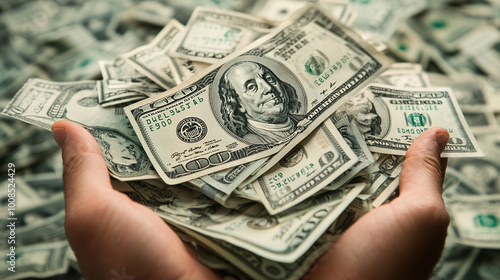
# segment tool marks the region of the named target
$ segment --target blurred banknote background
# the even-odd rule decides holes
[[[483,151],[484,157],[450,157],[443,193],[451,218],[446,247],[431,279],[500,279],[500,0],[350,0],[295,1],[289,0],[174,0],[152,1],[117,0],[47,0],[43,1],[1,0],[0,8],[0,108],[5,111],[0,117],[0,161],[3,168],[0,186],[0,243],[3,260],[0,264],[0,279],[83,279],[64,233],[64,208],[61,151],[47,129],[56,119],[68,119],[80,122],[100,141],[109,141],[111,130],[120,130],[124,135],[117,145],[137,145],[129,157],[145,153],[126,116],[126,106],[173,88],[223,58],[297,20],[297,12],[307,4],[359,33],[354,36],[361,52],[370,52],[387,70],[374,76],[370,88],[354,98],[371,100],[374,107],[390,94],[449,92],[452,97],[439,99],[436,104],[451,104],[442,116],[453,115],[462,136],[451,140]],[[299,279],[347,227],[363,214],[396,196],[403,156],[398,152],[378,147],[352,101],[344,102],[337,111],[286,155],[276,159],[262,158],[171,186],[164,184],[145,155],[142,162],[127,164],[128,157],[117,158],[110,149],[105,157],[116,189],[151,208],[175,229],[184,241],[196,245],[200,260],[228,279]],[[9,163],[15,164],[16,204],[16,274],[8,270],[8,205]],[[70,94],[82,94],[80,101],[66,104],[64,115],[44,116],[44,104],[67,99]],[[317,54],[309,63],[311,75],[317,74],[320,84],[330,77],[320,75],[328,65],[328,50]],[[303,187],[301,178],[328,177],[300,199],[290,198]],[[232,230],[238,238],[220,240],[226,224],[243,222],[248,226]],[[286,226],[289,242],[276,243],[267,238]],[[296,235],[313,217],[318,220],[306,236]],[[390,118],[394,127],[397,117],[393,111],[380,115],[382,123]],[[79,107],[91,108],[102,120],[93,119]],[[285,247],[290,253],[271,253],[274,247]],[[431,118],[430,113],[417,115],[422,123]],[[346,56],[345,60],[351,59],[364,64],[363,58]],[[257,228],[263,235],[260,241],[254,241]],[[26,109],[31,101],[40,105],[34,109]],[[379,52],[395,62],[390,65]]]

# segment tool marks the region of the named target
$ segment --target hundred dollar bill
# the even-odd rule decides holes
[[[213,7],[215,8],[232,10],[239,11],[243,12],[249,10],[254,4],[254,0],[250,1],[246,0],[219,0],[215,1],[197,0],[169,0],[168,3],[173,7],[180,10],[184,9],[185,10],[190,13],[192,12],[194,8],[201,6]]]
[[[419,33],[415,31],[412,27],[407,24],[401,24],[396,31],[389,41],[387,42],[387,46],[391,53],[402,61],[413,62],[413,63],[420,62],[422,58],[424,58],[426,54],[425,51],[425,44]]]
[[[176,223],[208,236],[224,240],[236,246],[241,247],[267,259],[288,263],[295,261],[303,255],[333,221],[341,214],[363,187],[359,186],[356,188],[352,188],[343,198],[342,202],[334,201],[334,206],[321,205],[310,209],[297,215],[291,214],[282,218],[268,215],[254,215],[253,211],[260,209],[260,205],[256,205],[236,215],[223,213],[218,210],[207,219],[196,219],[191,222],[179,220],[177,210],[167,208],[163,205],[157,208],[156,212],[163,218],[170,222]],[[305,225],[309,228],[308,233],[302,235]],[[205,224],[210,220],[215,222],[211,224]]]
[[[493,100],[489,100],[490,94],[490,90],[482,79],[475,77],[466,76],[462,75],[451,78],[447,76],[433,73],[429,75],[430,81],[434,87],[448,87],[452,89],[455,97],[462,110],[467,109],[480,109],[480,111],[488,108],[490,104],[494,104]]]
[[[441,258],[434,268],[432,280],[469,279],[482,279],[480,278],[463,278],[463,276],[469,269],[480,252],[480,249],[456,243],[456,240],[452,238],[449,232]]]
[[[469,56],[474,63],[476,65],[488,75],[497,80],[500,78],[500,72],[495,65],[499,65],[500,61],[500,32],[497,27],[489,26],[482,26],[478,31],[467,37],[461,45],[461,50],[464,56]]]
[[[16,199],[17,201],[16,210],[21,211],[34,205],[40,204],[44,201],[31,186],[24,181],[21,177],[17,177],[15,182],[16,192]],[[5,192],[0,195],[0,218],[8,218],[8,198],[9,192]],[[6,186],[9,184],[8,180],[5,180],[0,183]],[[2,232],[0,235],[4,235]]]
[[[441,49],[449,53],[454,52],[459,50],[465,40],[475,32],[481,30],[484,26],[479,18],[471,17],[457,17],[456,11],[449,7],[445,7],[440,9],[433,9],[419,15],[410,20],[411,25],[418,30],[418,33],[430,40]]]
[[[352,21],[356,18],[356,14],[353,10],[353,7],[351,3],[346,1],[340,0],[320,0],[318,3],[323,7],[327,8],[326,12],[330,14],[332,17],[337,19],[347,25],[351,25]]]
[[[246,179],[258,168],[266,161],[266,158],[236,166],[227,170],[224,170],[207,175],[200,178],[202,180],[213,187],[225,193],[230,194]]]
[[[163,204],[171,198],[164,198],[164,193],[165,183],[160,180],[120,181],[116,180],[112,180],[112,184],[115,189],[128,195],[133,199],[142,204],[152,207],[158,206]],[[178,187],[188,189],[190,194],[195,194],[194,199],[199,196],[200,197],[208,198],[226,208],[236,209],[241,207],[245,204],[254,203],[256,202],[246,198],[230,196],[227,194],[216,189],[199,179],[195,179],[177,186]]]
[[[355,177],[363,170],[375,162],[375,160],[368,148],[365,142],[363,137],[354,122],[349,123],[347,116],[346,116],[338,120],[332,120],[344,139],[355,154],[359,158],[355,165],[350,168],[340,176],[328,184],[324,189],[327,190],[334,190],[339,188],[343,186],[350,181]]]
[[[400,179],[399,174],[397,177],[393,178],[387,178],[378,188],[375,192],[369,199],[372,200],[372,206],[376,208],[380,206],[388,200],[392,194],[396,191],[399,186]]]
[[[206,266],[211,269],[215,271],[221,279],[225,279],[229,277],[234,277],[237,275],[237,280],[248,280],[252,279],[248,274],[244,272],[239,268],[235,266],[219,253],[210,248],[197,239],[195,239],[192,235],[188,235],[187,232],[181,231],[180,227],[176,227],[175,225],[169,225],[172,229],[183,242],[187,244],[192,244],[196,252],[199,261]],[[196,234],[195,232],[190,231],[188,232]]]
[[[171,57],[170,61],[172,64],[172,68],[175,81],[179,84],[187,80],[192,77],[198,73],[202,72],[202,71],[207,68],[212,64],[209,64],[197,61],[193,61],[181,58]]]
[[[175,87],[176,83],[174,79],[173,66],[170,58],[168,54],[169,49],[173,46],[175,40],[177,40],[184,30],[184,26],[176,20],[172,19],[149,44],[133,50],[120,56],[138,71],[166,89],[169,89]]]
[[[422,71],[422,66],[418,64],[404,63],[398,63],[392,65],[390,69],[383,73],[375,82],[376,83],[386,84],[395,86],[409,88],[407,87],[420,88],[432,87],[427,73]]]
[[[11,9],[8,13],[4,13],[2,20],[6,28],[12,36],[19,36],[28,39],[32,39],[46,34],[76,22],[78,17],[77,18],[73,12],[78,8],[74,7],[64,6],[52,1],[45,2],[30,2],[23,5],[22,9]],[[43,17],[46,21],[42,24],[35,24],[32,20],[38,16]]]
[[[242,185],[244,184],[241,185],[233,191],[232,196],[236,197],[240,197],[255,201],[259,201],[260,203],[260,198],[251,184]]]
[[[4,259],[8,261],[2,261],[0,265],[0,275],[1,279],[8,280],[38,278],[46,278],[63,274],[69,270],[69,262],[66,256],[69,249],[69,245],[67,240],[54,242],[37,244],[26,246],[19,246],[14,253],[13,261],[10,257],[4,257]]]
[[[279,22],[284,21],[288,17],[305,6],[308,2],[297,0],[275,0],[271,1],[265,0],[259,0],[255,2],[257,2],[250,12],[252,14],[259,17],[265,18],[266,20]]]
[[[462,279],[466,280],[471,279],[486,279],[491,280],[496,279],[500,279],[500,269],[498,265],[500,262],[500,254],[499,250],[491,249],[480,249],[482,250],[475,249],[479,251],[477,255],[470,264],[461,266],[466,269],[462,278],[454,278],[457,279]]]
[[[40,129],[36,129],[32,131],[29,137],[22,140],[22,144],[10,148],[6,156],[2,158],[2,162],[12,162],[16,164],[16,168],[21,169],[26,168],[34,164],[39,162],[43,162],[46,158],[60,149],[53,139],[52,134],[48,131]]]
[[[358,162],[358,158],[343,139],[341,135],[329,118],[325,123],[312,133],[293,149],[275,165],[255,181],[252,184],[259,195],[263,204],[271,215],[284,211],[306,199],[320,190]]]
[[[139,142],[121,107],[113,107],[103,108],[99,105],[96,88],[97,81],[89,81],[61,83],[36,79],[30,79],[19,91],[4,110],[2,114],[39,126],[45,129],[50,130],[52,124],[58,120],[68,120],[78,123],[87,129],[96,139],[108,168],[115,177],[122,179],[147,178],[157,178],[156,172],[151,168],[151,164],[145,152]]]
[[[2,89],[0,93],[0,99],[13,96],[18,89],[22,87],[26,80],[33,77],[37,77],[39,75],[36,68],[30,65],[26,64],[24,60],[17,53],[10,49],[2,46],[0,49],[0,65],[2,65],[2,74],[0,78],[0,84],[2,85]]]
[[[480,158],[462,158],[464,159],[457,158],[451,159],[448,165],[457,171],[461,176],[465,177],[466,181],[479,193],[484,194],[500,194],[500,178],[499,180],[500,172],[499,173],[500,165],[500,153],[497,146],[493,144],[488,145],[484,139],[480,139],[480,144],[485,156]]]
[[[487,83],[488,91],[489,95],[490,107],[496,111],[497,113],[500,112],[500,80],[496,80],[498,81],[490,81]]]
[[[8,118],[4,116],[0,116],[0,140],[2,144],[0,147],[0,157],[8,156],[8,152],[11,148],[16,146],[26,139],[32,135],[37,128],[21,122]],[[0,108],[5,108],[9,102],[5,102],[5,105],[1,106]]]
[[[123,59],[119,57],[114,60],[99,60],[98,64],[103,78],[103,80],[114,80],[135,77],[144,77],[144,75],[139,72]]]
[[[49,172],[37,171],[36,173],[27,175],[23,175],[23,180],[29,187],[33,189],[42,200],[46,200],[51,199],[63,191],[63,183],[62,172]],[[29,203],[30,207],[36,203]],[[46,160],[51,164],[55,163],[51,163],[49,159]],[[60,153],[55,155],[60,156]]]
[[[291,212],[284,216],[270,216],[259,203],[247,203],[233,209],[226,208],[209,198],[199,193],[180,186],[163,185],[155,188],[156,195],[155,200],[159,201],[161,205],[157,204],[151,208],[161,217],[171,223],[177,224],[207,236],[224,240],[236,246],[241,247],[263,257],[271,260],[289,263],[293,262],[302,256],[349,205],[362,190],[363,185],[354,185],[348,189],[332,191],[330,195],[317,198],[319,203],[311,202],[298,212]]]
[[[358,174],[361,170],[365,168],[375,161],[354,121],[349,122],[348,116],[337,119],[331,118],[324,123],[333,122],[341,134],[343,139],[358,158],[358,162],[342,174],[326,185],[324,188],[330,190],[335,190],[342,186]],[[280,162],[282,158],[276,155],[266,159],[266,160],[259,168],[255,170],[253,174],[242,183],[242,185],[250,184],[255,181],[264,174],[271,168]]]
[[[443,182],[443,196],[445,201],[456,195],[474,195],[485,194],[482,189],[482,186],[478,186],[472,182],[466,177],[461,173],[450,166],[447,166],[446,173]]]
[[[162,91],[156,84],[130,66],[122,59],[117,59],[113,61],[108,61],[100,60],[99,65],[103,79],[102,81],[98,81],[97,88],[99,104],[103,107],[111,106],[132,101],[143,99],[147,97],[146,91],[155,92]]]
[[[332,224],[322,236],[316,240],[314,244],[298,259],[292,263],[273,261],[262,257],[250,251],[236,246],[223,240],[213,238],[198,233],[181,226],[173,225],[186,233],[183,235],[178,233],[184,241],[187,236],[197,240],[202,245],[206,246],[243,271],[252,279],[259,280],[277,280],[286,279],[291,280],[308,279],[304,277],[310,270],[314,268],[315,263],[332,245],[341,235],[351,225],[365,213],[361,208],[353,202]]]
[[[112,61],[106,61],[100,60],[99,65],[103,79],[100,86],[98,86],[99,98],[99,103],[102,106],[114,103],[117,99],[130,101],[145,98],[145,96],[150,96],[165,90],[143,74],[136,70],[127,62],[119,57]]]
[[[500,71],[494,66],[500,64],[500,38],[497,38],[497,41],[493,43],[484,51],[480,53],[474,59],[475,63],[485,72],[489,74],[488,75],[497,80],[500,79]],[[498,34],[497,37],[500,37]]]
[[[135,6],[131,7],[124,15],[127,20],[135,20],[148,23],[154,25],[160,26],[164,26],[168,24],[170,19],[174,16],[175,12],[174,8],[163,4],[159,2],[147,1],[140,2]]]
[[[412,15],[418,13],[426,7],[427,2],[422,0],[413,1],[413,0],[381,0],[377,1],[351,1],[354,10],[358,14],[352,23],[352,26],[368,33],[372,36],[383,42],[387,42],[395,32],[401,20],[408,18]]]
[[[444,127],[450,134],[450,139],[442,155],[444,157],[470,157],[483,155],[470,129],[450,88],[415,88],[407,89],[378,84],[373,84],[363,92],[343,105],[335,114],[342,116],[346,114],[355,121],[365,138],[367,144],[372,152],[391,154],[405,155],[408,148],[417,137],[427,129],[433,126]]]
[[[314,6],[308,6],[274,32],[233,54],[207,69],[186,83],[157,96],[126,107],[126,112],[161,178],[169,184],[184,182],[211,173],[268,156],[275,153],[281,158],[325,120],[342,104],[386,69],[391,62],[363,40],[352,30],[335,22]]]
[[[170,53],[172,56],[208,63],[216,63],[233,52],[245,46],[266,34],[275,26],[272,23],[263,19],[245,14],[231,11],[204,7],[198,7],[194,11],[189,20],[182,38],[177,41],[172,48]]]
[[[461,106],[463,115],[469,126],[473,134],[478,136],[482,134],[487,134],[497,129],[498,122],[492,109],[487,106],[482,108],[479,107],[475,108],[468,108],[464,106]]]
[[[294,0],[259,0],[252,9],[251,14],[264,18],[270,21],[276,21],[280,22],[284,20],[288,17],[308,4],[308,1]],[[329,9],[324,12],[345,23],[350,17],[352,10],[352,6],[349,2],[341,1],[322,0],[318,2],[325,8]]]
[[[476,247],[500,249],[500,194],[495,195],[461,196],[457,195],[451,198],[446,205],[449,210],[451,218],[450,224],[460,243]]]
[[[43,217],[42,213],[33,211],[30,218],[34,220],[39,217],[44,218],[40,220],[26,226],[22,227],[16,227],[16,237],[17,241],[16,244],[21,246],[40,243],[67,239],[64,228],[65,213],[64,206],[58,213],[53,214],[49,217]],[[7,236],[4,237],[7,239]]]
[[[230,193],[227,193],[211,185],[200,179],[194,179],[187,182],[183,183],[183,186],[185,186],[191,189],[193,189],[201,193],[217,202],[222,205],[226,207],[227,207],[226,202],[230,196]]]
[[[396,155],[381,155],[373,165],[368,168],[369,173],[367,183],[367,188],[357,197],[364,200],[377,197],[384,190],[391,184],[394,178],[398,177],[401,171],[404,160],[404,156]]]
[[[98,64],[99,60],[109,59],[128,50],[140,45],[139,38],[130,33],[126,33],[112,41],[105,43],[98,41],[87,46],[84,51],[77,49],[73,49],[58,56],[51,60],[51,63],[46,65],[47,74],[53,79],[57,80],[74,81],[93,79],[99,76],[100,72]]]
[[[134,90],[134,83],[121,80],[106,80],[102,81],[97,81],[97,86],[98,98],[100,106],[104,107],[115,106],[121,104],[143,99],[147,97],[144,93]]]

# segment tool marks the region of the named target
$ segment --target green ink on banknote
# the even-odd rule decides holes
[[[498,226],[499,225],[497,217],[494,216],[496,215],[490,214],[479,214],[474,217],[474,221],[477,227],[482,227],[493,228]]]
[[[324,58],[317,56],[313,56],[306,62],[305,67],[307,72],[312,75],[319,76],[325,70],[326,66],[326,62]]]
[[[417,113],[413,113],[408,116],[408,122],[411,126],[416,127],[422,127],[426,125],[427,123],[427,119],[423,114]]]
[[[349,61],[350,57],[349,55],[345,55],[342,57],[332,65],[327,67],[326,71],[322,71],[322,75],[320,72],[321,76],[318,79],[313,82],[318,86],[322,85],[325,81],[329,79],[333,74],[339,70]]]

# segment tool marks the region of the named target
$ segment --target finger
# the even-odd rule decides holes
[[[87,198],[99,197],[99,194],[112,188],[110,183],[109,174],[105,163],[103,159],[97,143],[90,133],[81,126],[75,123],[68,121],[58,121],[53,124],[52,129],[53,136],[58,145],[62,147],[63,167],[63,175],[65,190],[65,197],[67,205],[71,205],[77,201],[84,203]]]
[[[447,161],[439,156],[443,151],[449,139],[449,134],[444,128],[430,128],[419,136],[410,147],[407,152],[400,178],[400,197],[417,197],[421,198],[428,197],[437,197],[441,198],[441,190]]]
[[[444,179],[446,171],[448,160],[448,158],[441,158],[440,160],[442,172],[442,179],[444,182]]]
[[[58,121],[52,125],[53,136],[57,143],[62,147],[66,206],[65,228],[69,243],[78,259],[80,267],[88,279],[110,279],[112,271],[124,267],[133,275],[137,275],[139,279],[181,279],[181,275],[195,275],[194,279],[214,279],[215,275],[199,263],[194,257],[190,256],[185,246],[173,231],[153,212],[149,209],[133,202],[125,195],[113,190],[111,185],[107,168],[97,144],[91,134],[78,124],[67,121]]]

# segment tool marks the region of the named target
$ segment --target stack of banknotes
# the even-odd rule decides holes
[[[114,188],[150,208],[162,218],[188,243],[195,244],[201,261],[228,279],[300,279],[349,226],[365,213],[398,196],[399,176],[408,146],[429,127],[445,127],[451,138],[442,156],[450,158],[442,194],[452,218],[445,250],[432,278],[439,279],[499,279],[496,259],[500,261],[500,153],[500,130],[500,3],[496,1],[352,1],[332,0],[310,1],[287,0],[223,1],[67,1],[47,0],[43,1],[5,1],[0,4],[0,38],[9,43],[0,54],[2,66],[0,105],[0,156],[3,164],[15,163],[18,202],[18,274],[7,270],[8,263],[0,264],[0,279],[50,278],[81,279],[77,261],[65,239],[61,152],[48,130],[56,120],[70,120],[83,126],[95,137],[111,175]],[[7,191],[0,193],[0,217],[7,217]],[[1,219],[0,226],[6,228],[7,219]],[[6,240],[8,231],[0,233]]]

